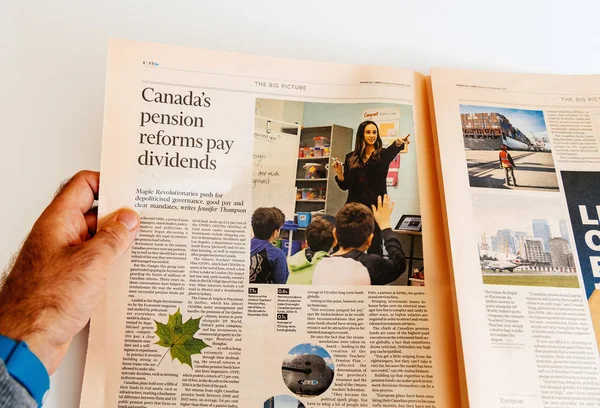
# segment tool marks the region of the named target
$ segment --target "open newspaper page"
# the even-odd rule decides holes
[[[433,94],[452,266],[457,299],[470,407],[600,407],[600,378],[598,352],[592,321],[600,312],[597,290],[600,280],[600,77],[493,74],[437,69],[432,71]]]
[[[426,94],[422,77],[406,70],[293,61],[120,41],[110,45],[107,79],[100,204],[101,216],[123,206],[133,207],[142,215],[141,231],[132,249],[115,267],[110,276],[105,300],[93,316],[82,396],[83,407],[457,407],[457,373],[450,289],[431,134],[427,121]],[[386,191],[395,207],[382,203],[375,221],[371,205]]]

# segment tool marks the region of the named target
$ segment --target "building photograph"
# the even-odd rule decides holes
[[[484,106],[460,105],[460,115],[463,140],[471,187],[523,190],[558,190],[558,186],[551,146],[546,127],[543,112],[539,110],[530,110]]]

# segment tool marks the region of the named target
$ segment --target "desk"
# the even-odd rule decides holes
[[[412,278],[414,261],[419,261],[423,262],[422,252],[422,233],[419,231],[399,230],[395,229],[393,231],[399,238],[402,243],[402,236],[409,237],[410,241],[409,248],[409,252],[407,257],[408,263],[409,279]],[[415,246],[420,245],[418,248],[421,255],[420,257],[415,257]],[[419,238],[418,243],[417,242],[417,238]]]

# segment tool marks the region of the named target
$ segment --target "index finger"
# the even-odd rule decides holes
[[[84,214],[91,208],[94,201],[97,197],[99,188],[99,172],[89,171],[80,171],[71,178],[59,191],[49,207],[59,207],[62,209],[75,209]]]

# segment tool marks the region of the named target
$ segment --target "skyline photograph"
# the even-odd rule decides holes
[[[484,233],[489,236],[494,235],[498,230],[507,229],[527,232],[533,237],[533,219],[547,220],[553,237],[561,237],[560,219],[568,221],[568,216],[561,197],[557,195],[555,196],[541,197],[533,195],[523,195],[511,194],[510,196],[485,193],[472,193],[473,213],[478,229],[478,235]]]
[[[473,193],[472,197],[475,233],[478,250],[482,277],[484,284],[528,286],[579,287],[579,280],[575,266],[571,233],[568,227],[568,216],[561,197],[557,195],[544,196],[525,194],[502,194],[497,192]]]

